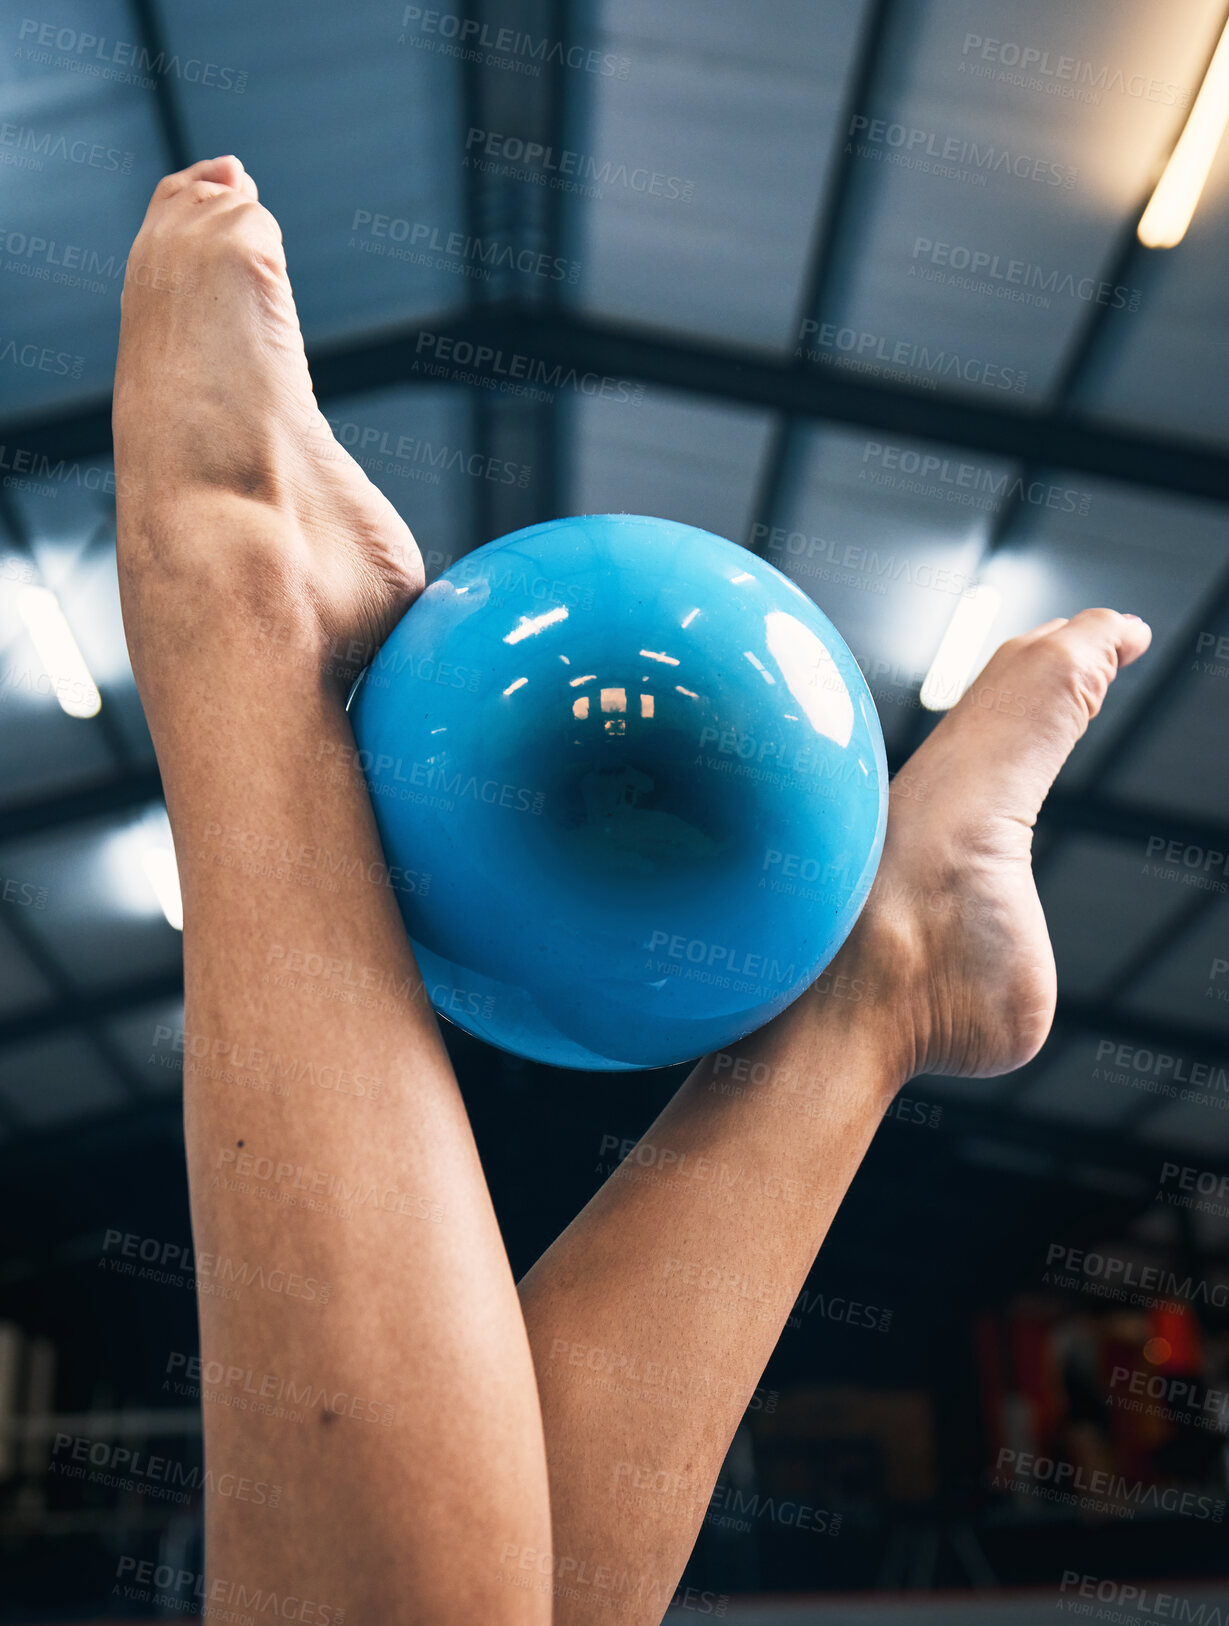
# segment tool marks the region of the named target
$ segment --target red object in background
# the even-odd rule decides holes
[[[1176,1303],[1153,1310],[1150,1317],[1152,1335],[1143,1352],[1146,1360],[1169,1373],[1199,1375],[1203,1366],[1201,1330],[1190,1306]],[[1162,1342],[1167,1346],[1167,1352],[1152,1347]]]

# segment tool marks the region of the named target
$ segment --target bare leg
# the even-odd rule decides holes
[[[631,1155],[520,1284],[546,1424],[553,1510],[554,1573],[559,1577],[555,1620],[572,1625],[609,1618],[609,1596],[621,1594],[626,1622],[656,1622],[688,1558],[727,1448],[842,1198],[891,1099],[906,1079],[922,1071],[988,1076],[1020,1066],[1042,1046],[1055,1005],[1054,962],[1031,871],[1032,826],[1054,776],[1100,706],[1117,669],[1142,654],[1151,636],[1142,622],[1099,609],[1039,629],[1002,647],[972,689],[906,766],[895,785],[884,861],[865,912],[828,974],[778,1019],[721,1055],[701,1062]],[[738,1096],[713,1090],[714,1082],[742,1076],[761,1081]]]
[[[361,660],[423,583],[416,547],[395,513],[335,447],[313,401],[277,229],[235,159],[201,164],[160,184],[129,262],[115,400],[120,564],[126,631],[165,782],[184,894],[188,1052],[185,1117],[201,1318],[210,1600],[222,1608],[235,1590],[311,1601],[313,1618],[373,1622],[550,1622],[550,1597],[500,1575],[506,1550],[549,1543],[546,1463],[532,1364],[516,1293],[462,1103],[395,905],[343,709],[344,673],[328,675],[326,654]],[[227,1374],[248,1371],[265,1394],[295,1394],[304,1422],[234,1407]]]

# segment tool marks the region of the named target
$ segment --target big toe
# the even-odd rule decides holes
[[[234,155],[223,155],[206,161],[195,167],[194,178],[230,187],[255,200],[257,196],[257,189],[254,181],[247,173],[240,159]]]
[[[1014,811],[1031,823],[1068,756],[1099,711],[1118,672],[1139,658],[1149,646],[1152,630],[1139,618],[1099,607],[1083,611],[1069,619],[1050,622],[1003,644],[932,736],[936,748],[954,749],[982,784],[996,783],[1005,791]]]

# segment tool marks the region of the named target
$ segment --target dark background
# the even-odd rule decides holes
[[[1153,652],[1121,678],[1043,812],[1036,865],[1061,977],[1058,1022],[1035,1063],[997,1081],[915,1080],[877,1136],[741,1430],[687,1576],[741,1622],[1047,1619],[1079,1597],[1076,1572],[1125,1620],[1149,1618],[1118,1582],[1229,1610],[1223,1522],[1226,1482],[1229,1159],[1229,552],[1227,546],[1229,143],[1222,148],[1189,234],[1169,252],[1141,249],[1134,229],[1226,19],[1221,0],[460,0],[453,12],[379,1],[188,5],[184,0],[17,0],[0,21],[0,1447],[0,1543],[7,1621],[142,1617],[184,1607],[115,1593],[126,1559],[200,1569],[198,1508],[64,1478],[50,1443],[63,1430],[199,1460],[195,1407],[166,1384],[168,1366],[196,1350],[191,1289],[118,1276],[113,1232],[189,1248],[175,1033],[182,1028],[180,945],[142,869],[142,851],[167,839],[158,775],[124,649],[115,578],[108,402],[124,257],[158,176],[212,153],[238,152],[281,223],[319,396],[337,431],[415,529],[433,577],[473,546],[559,514],[624,510],[681,519],[740,541],[790,572],[836,622],[872,683],[894,767],[931,726],[917,691],[965,583],[991,581],[1004,598],[984,651],[1036,621],[1103,602],[1151,621]],[[578,1076],[520,1063],[446,1030],[516,1269],[525,1269],[611,1169],[613,1144],[641,1132],[684,1071]],[[97,717],[69,717],[48,692],[16,606],[29,583],[54,589],[101,690]],[[1117,1478],[1081,1508],[1047,1498],[1045,1477],[995,1475],[1005,1449]],[[1104,1270],[1054,1276],[1056,1248],[1169,1274],[1149,1304],[1104,1294]],[[823,1509],[826,1534],[796,1528],[795,1504]],[[1191,1491],[1185,1514],[1159,1507],[1161,1491]],[[506,389],[513,355],[534,392]],[[466,344],[501,354],[475,370]]]

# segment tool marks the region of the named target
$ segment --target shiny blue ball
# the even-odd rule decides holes
[[[594,515],[541,523],[475,550],[428,587],[397,626],[355,689],[350,711],[390,874],[431,1000],[440,1015],[506,1051],[553,1065],[600,1070],[649,1069],[698,1057],[759,1028],[818,978],[849,932],[874,880],[887,822],[887,771],[881,731],[870,691],[844,641],[812,601],[773,566],[730,541],[683,524],[633,515]]]

